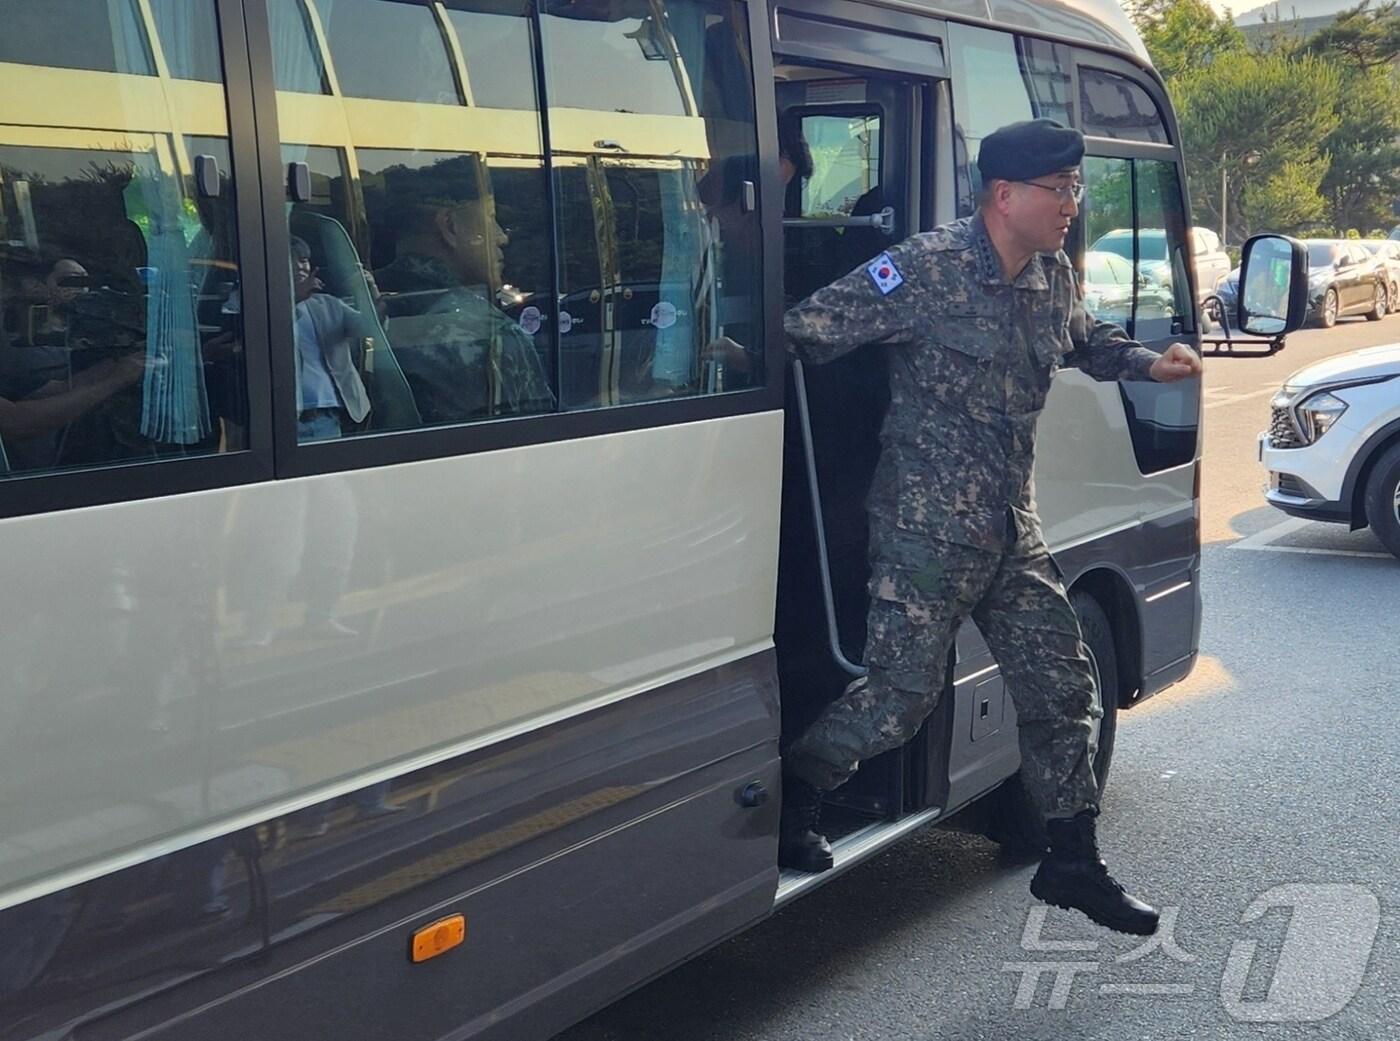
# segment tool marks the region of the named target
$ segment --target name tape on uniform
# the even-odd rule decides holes
[[[867,272],[882,295],[887,295],[903,284],[904,279],[888,252],[884,252],[867,265]]]

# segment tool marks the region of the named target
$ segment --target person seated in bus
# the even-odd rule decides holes
[[[1097,851],[1098,790],[1090,741],[1097,708],[1095,681],[1076,617],[1037,519],[1031,475],[1035,428],[1057,367],[1069,363],[1096,379],[1176,381],[1201,373],[1200,359],[1189,346],[1174,343],[1161,356],[1087,313],[1063,244],[1082,197],[1083,134],[1041,118],[1004,127],[984,139],[977,162],[984,183],[976,215],[903,240],[796,306],[783,319],[790,349],[811,365],[829,362],[869,343],[887,346],[891,399],[881,432],[882,451],[867,501],[871,569],[866,672],[786,749],[779,862],[804,871],[826,871],[834,861],[819,824],[821,796],[845,783],[863,760],[910,740],[940,700],[950,646],[964,618],[973,617],[998,662],[1017,711],[1024,787],[1045,825],[1049,849],[1030,885],[1033,895],[1047,903],[1080,910],[1100,925],[1137,935],[1156,932],[1159,913],[1114,882]]]
[[[143,377],[146,365],[145,352],[134,352],[118,358],[105,359],[77,373],[69,381],[49,381],[26,396],[16,400],[0,396],[0,437],[18,440],[33,438],[56,431]]]
[[[389,335],[425,425],[460,422],[496,415],[514,415],[553,411],[555,399],[533,340],[499,307],[494,295],[502,289],[506,232],[496,223],[490,196],[483,192],[481,172],[474,158],[461,155],[418,169],[392,168],[385,173],[386,207],[378,223],[395,238],[394,260],[374,272],[386,301]]]
[[[78,261],[70,257],[62,257],[56,260],[42,279],[28,278],[22,282],[22,295],[25,303],[23,327],[17,330],[25,344],[35,346],[66,345],[75,303],[88,291],[90,280],[86,268]]]
[[[317,276],[309,245],[302,238],[291,236],[294,302],[294,328],[297,357],[298,437],[300,442],[339,438],[351,424],[361,424],[371,412],[371,404],[354,359],[356,343],[372,331],[357,312],[338,297],[321,291],[324,287]]]

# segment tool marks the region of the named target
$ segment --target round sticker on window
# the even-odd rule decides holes
[[[524,332],[533,337],[540,330],[542,323],[542,316],[538,307],[532,305],[524,308],[520,315],[519,324]]]
[[[561,310],[559,314],[559,331],[561,335],[568,334],[572,329],[574,322],[573,316],[567,311]]]
[[[651,309],[650,320],[652,325],[658,329],[668,329],[675,325],[677,320],[677,307],[669,301],[660,301]]]

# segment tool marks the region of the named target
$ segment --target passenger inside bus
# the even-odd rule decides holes
[[[339,438],[351,424],[362,424],[370,414],[371,403],[354,358],[358,345],[375,331],[362,315],[338,297],[326,292],[312,261],[311,246],[298,236],[291,236],[291,248],[294,300],[294,338],[297,352],[298,438],[300,442]]]
[[[385,208],[377,217],[383,229],[393,235],[395,258],[374,273],[386,304],[388,332],[425,424],[461,422],[497,415],[514,415],[553,411],[555,400],[534,342],[503,311],[494,296],[503,286],[502,268],[508,235],[497,223],[489,194],[483,193],[476,157],[458,156],[416,170],[401,165],[385,170]]]
[[[48,468],[55,465],[59,435],[69,424],[141,378],[145,369],[144,353],[135,352],[109,357],[74,372],[66,343],[72,316],[71,304],[86,290],[86,271],[78,260],[64,256],[51,263],[43,279],[21,276],[23,291],[13,306],[5,306],[6,285],[14,283],[15,264],[3,265],[12,271],[0,271],[0,386],[0,438],[5,443],[0,472]]]

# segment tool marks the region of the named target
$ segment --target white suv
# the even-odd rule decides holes
[[[1293,516],[1350,524],[1353,530],[1370,525],[1384,546],[1400,558],[1400,343],[1345,353],[1306,367],[1291,375],[1273,400],[1270,430],[1259,435],[1259,459],[1269,471],[1267,502]]]

